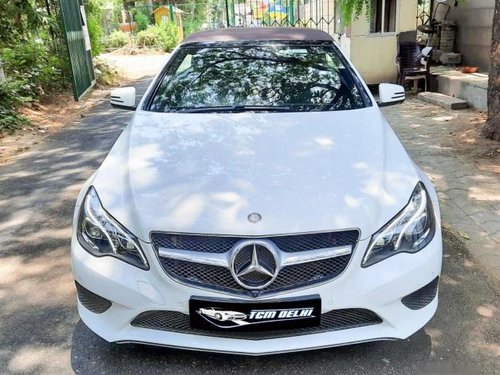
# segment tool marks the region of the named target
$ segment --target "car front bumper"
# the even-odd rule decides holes
[[[154,255],[150,244],[141,243],[150,264],[150,270],[144,271],[111,257],[94,257],[82,248],[74,236],[72,240],[72,266],[76,282],[92,292],[112,302],[111,308],[100,314],[95,314],[78,302],[78,310],[82,320],[91,330],[109,342],[128,343],[132,342],[194,350],[209,351],[250,355],[261,355],[323,348],[377,340],[405,339],[423,327],[433,316],[437,308],[438,300],[437,296],[423,308],[416,310],[409,309],[402,303],[401,299],[428,284],[439,276],[441,271],[442,251],[441,232],[437,231],[432,242],[417,254],[399,254],[367,268],[360,267],[369,239],[358,242],[350,263],[345,271],[335,279],[324,284],[257,298],[246,297],[238,299],[253,301],[277,300],[317,295],[321,297],[323,315],[332,310],[358,308],[372,311],[382,319],[381,323],[367,326],[310,334],[302,332],[297,336],[263,339],[259,340],[202,335],[136,327],[130,324],[142,312],[163,310],[189,314],[189,301],[192,296],[223,299],[234,296],[180,284],[167,276]]]

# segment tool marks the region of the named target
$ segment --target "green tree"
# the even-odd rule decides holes
[[[85,0],[85,8],[87,19],[87,26],[89,33],[90,43],[91,41],[92,54],[95,56],[99,55],[102,50],[102,44],[101,40],[103,33],[101,25],[102,17],[102,9],[104,4],[104,0]]]
[[[40,28],[48,27],[51,22],[50,6],[52,1],[43,2],[39,0],[4,0],[0,2],[0,46],[4,46],[14,42],[20,38],[26,37],[32,35],[34,31]]]
[[[58,91],[67,87],[70,75],[67,52],[58,16],[59,6],[58,0],[0,0],[0,59],[4,62],[7,81],[0,83],[0,132],[6,131],[10,132],[27,122],[16,111],[16,107],[41,98],[48,92]]]
[[[204,23],[207,22],[209,12],[212,6],[212,1],[208,0],[203,1],[189,0],[180,0],[175,4],[184,12],[183,16],[184,22],[185,37],[193,32],[199,31]]]
[[[352,21],[352,19],[356,19],[360,17],[364,13],[368,17],[370,16],[372,0],[339,0],[343,20],[346,25],[350,24]]]

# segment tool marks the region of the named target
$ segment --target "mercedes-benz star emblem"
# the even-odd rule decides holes
[[[257,223],[262,220],[262,216],[258,213],[254,213],[256,212],[249,214],[247,218],[250,223]]]
[[[279,271],[278,267],[276,254],[272,247],[263,241],[248,241],[236,247],[233,253],[231,265],[231,273],[238,284],[248,289],[255,290],[263,289],[272,283],[276,277]]]

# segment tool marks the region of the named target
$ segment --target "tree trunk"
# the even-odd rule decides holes
[[[495,7],[492,34],[492,40],[490,60],[489,80],[488,85],[488,118],[486,126],[483,130],[483,134],[488,138],[500,141],[500,0],[495,0]]]

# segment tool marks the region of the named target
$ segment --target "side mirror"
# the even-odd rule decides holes
[[[399,85],[386,83],[381,83],[379,86],[379,100],[378,104],[380,108],[381,107],[393,105],[402,103],[405,99],[405,91],[404,87]]]
[[[117,108],[129,110],[136,110],[136,89],[133,87],[125,87],[116,89],[111,92],[110,103],[112,107]]]

